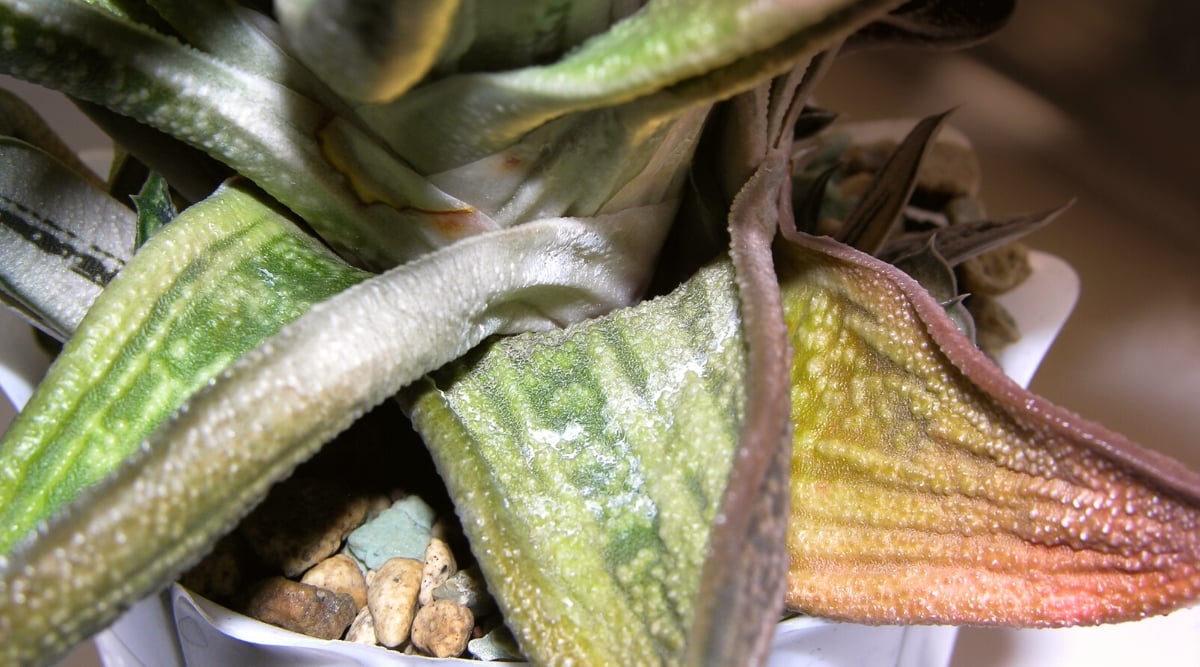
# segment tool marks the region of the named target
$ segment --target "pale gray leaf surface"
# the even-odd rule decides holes
[[[0,138],[0,289],[49,333],[63,341],[74,330],[96,297],[134,253],[135,214],[82,178],[79,174],[33,146],[14,139]]]

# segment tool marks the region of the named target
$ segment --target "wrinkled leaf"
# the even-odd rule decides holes
[[[785,308],[794,346],[792,410],[796,435],[793,451],[788,605],[797,610],[859,622],[1048,625],[1112,622],[1165,612],[1196,599],[1200,589],[1200,476],[1021,389],[958,333],[937,302],[897,270],[823,239],[802,239],[781,265]]]
[[[890,261],[916,252],[923,246],[931,242],[939,255],[952,266],[1012,242],[1049,224],[1074,203],[1070,202],[1052,210],[992,220],[982,220],[950,225],[922,232],[911,232],[898,235],[887,242],[877,256]]]

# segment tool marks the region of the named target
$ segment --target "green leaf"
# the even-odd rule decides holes
[[[659,244],[642,218],[659,214],[653,206],[595,218],[542,220],[465,240],[353,286],[316,305],[228,367],[150,436],[124,465],[56,515],[0,562],[0,662],[48,661],[114,619],[119,609],[167,583],[205,552],[262,498],[268,488],[365,412],[419,377],[457,358],[492,334],[584,319],[633,301]],[[151,247],[172,232],[178,220],[150,241]]]
[[[19,2],[5,0],[0,3],[0,25],[8,47],[0,61],[1,71],[101,105],[143,122],[199,148],[225,162],[300,215],[345,257],[365,267],[386,268],[448,242],[438,227],[446,218],[458,218],[457,227],[479,223],[477,213],[468,205],[438,191],[392,155],[388,161],[387,177],[404,184],[411,199],[387,201],[388,206],[373,206],[373,201],[361,199],[352,186],[353,172],[346,179],[334,172],[318,137],[329,120],[329,109],[271,80],[238,69],[154,31],[74,0]],[[351,151],[364,131],[352,123],[342,130]]]
[[[33,322],[60,340],[64,340],[74,331],[92,303],[134,253],[133,214],[77,172],[36,147],[11,138],[0,138],[0,292]]]
[[[326,104],[332,104],[338,99],[281,45],[283,37],[277,24],[255,11],[231,0],[219,0],[200,3],[183,0],[149,0],[155,10],[194,46],[233,67],[253,75],[265,78]]]
[[[373,0],[308,0],[303,2],[281,1],[275,3],[275,10],[293,52],[327,84],[346,99],[357,103],[390,101],[404,93],[421,79],[435,63],[451,33],[459,6],[459,0],[407,0],[400,2]]]
[[[137,233],[136,246],[140,248],[152,236],[177,216],[177,212],[166,180],[159,173],[151,173],[138,194],[132,197],[137,216]]]
[[[722,264],[707,268],[671,295],[563,330],[508,338],[438,373],[413,400],[412,416],[435,458],[489,584],[524,651],[537,664],[683,664],[711,525],[723,495],[743,409],[744,351],[730,266]]]
[[[75,172],[82,178],[98,188],[104,183],[83,162],[41,117],[36,111],[19,97],[7,90],[0,88],[0,137],[9,137],[23,141],[43,151]]]
[[[799,7],[795,3],[775,1],[746,4],[727,0],[655,0],[551,64],[501,72],[466,74],[445,78],[414,90],[391,104],[362,107],[360,113],[398,153],[424,173],[434,173],[457,167],[507,148],[534,129],[564,115],[631,102],[640,98],[653,97],[649,106],[663,114],[676,113],[696,104],[707,104],[746,90],[826,47],[896,3],[879,0],[822,0]],[[424,132],[411,132],[412,127],[426,128]]]
[[[245,191],[227,187],[186,212],[144,246],[92,306],[23,411],[0,442],[0,553],[8,552],[34,525],[112,472],[138,445],[193,393],[214,378],[224,367],[319,301],[363,279],[363,275],[335,258],[275,211]]]

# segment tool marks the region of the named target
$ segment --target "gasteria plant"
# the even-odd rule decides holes
[[[1170,611],[1200,594],[1200,475],[1018,389],[965,337],[947,257],[955,262],[1048,216],[901,235],[895,231],[940,118],[918,123],[830,239],[808,234],[826,188],[808,172],[825,114],[805,106],[813,85],[839,50],[894,43],[969,44],[1001,26],[1013,3],[941,0],[377,2],[334,0],[251,2],[0,0],[0,71],[64,91],[114,136],[123,157],[108,184],[91,177],[21,102],[8,96],[0,153],[0,285],[7,300],[66,347],[0,445],[0,653],[8,664],[44,664],[114,619],[121,609],[173,579],[243,517],[273,484],[374,405],[397,396],[431,451],[487,580],[522,648],[535,664],[761,664],[781,608],[873,623],[917,622],[1046,625],[1110,622]],[[133,210],[118,201],[132,175],[142,185]]]

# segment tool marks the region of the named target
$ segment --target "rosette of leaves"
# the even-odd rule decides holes
[[[135,251],[139,214],[152,232],[164,218],[161,188],[129,213],[26,119],[6,146],[2,252],[5,294],[39,325],[69,341],[50,375],[0,446],[6,556],[0,562],[0,631],[6,661],[43,665],[192,564],[279,480],[370,407],[400,393],[442,473],[486,577],[524,650],[536,664],[760,664],[783,605],[868,622],[1060,624],[1110,621],[1166,611],[1196,598],[1198,476],[1018,390],[966,340],[946,314],[949,302],[849,246],[887,255],[918,164],[932,127],[903,142],[831,243],[794,229],[794,212],[818,208],[817,196],[793,198],[808,144],[805,99],[837,49],[896,43],[966,44],[994,30],[1013,9],[1008,2],[825,0],[818,2],[334,2],[221,3],[0,1],[0,70],[70,94],[135,158],[163,175],[186,208]],[[942,234],[919,245],[947,255]],[[638,304],[647,287],[670,295]],[[211,174],[237,175],[219,189]]]

